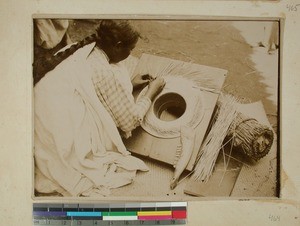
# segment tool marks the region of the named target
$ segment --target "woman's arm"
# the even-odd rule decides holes
[[[130,136],[132,130],[139,126],[144,117],[151,105],[151,102],[155,97],[162,89],[164,85],[164,81],[162,78],[153,80],[149,85],[149,87],[145,95],[136,102],[134,100],[133,96],[126,87],[123,87],[112,71],[106,71],[100,72],[98,77],[94,77],[93,81],[94,83],[95,89],[99,99],[113,118],[118,128],[125,132],[126,136]]]

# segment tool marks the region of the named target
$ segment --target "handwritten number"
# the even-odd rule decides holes
[[[287,4],[286,7],[288,10],[288,11],[293,12],[297,12],[298,10],[298,6],[299,8],[300,4],[292,5],[294,4]]]
[[[270,214],[269,217],[270,221],[274,222],[279,221],[280,221],[280,216],[278,215],[274,215]]]

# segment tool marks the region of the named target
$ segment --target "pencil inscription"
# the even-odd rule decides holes
[[[298,10],[298,6],[299,8],[300,4],[287,4],[286,7],[287,8],[289,12],[297,12]]]
[[[275,215],[269,214],[269,220],[273,222],[279,222],[280,220],[280,216],[279,215]]]

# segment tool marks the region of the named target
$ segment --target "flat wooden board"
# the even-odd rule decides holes
[[[186,76],[192,79],[198,79],[201,83],[201,91],[202,99],[205,103],[204,114],[203,118],[196,128],[196,135],[193,153],[186,170],[192,170],[199,150],[207,129],[221,89],[225,79],[227,71],[225,70],[212,67],[175,60],[163,57],[160,57],[147,54],[143,54],[136,67],[134,74],[149,74],[153,76],[165,76],[160,73],[166,73],[166,75],[182,76]],[[175,161],[176,151],[180,145],[180,137],[172,138],[162,138],[153,136],[141,128],[137,128],[133,133],[132,137],[124,141],[127,148],[131,151],[140,155],[146,156],[173,165],[174,161]]]
[[[190,195],[208,197],[226,197],[230,195],[234,187],[234,185],[240,172],[242,167],[242,163],[233,159],[229,158],[221,152],[218,157],[214,171],[213,175],[211,177],[207,182],[195,181],[191,179],[189,181],[184,189],[185,193]],[[228,147],[225,153],[229,153]]]

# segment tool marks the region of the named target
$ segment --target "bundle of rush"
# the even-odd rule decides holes
[[[245,154],[252,159],[257,161],[268,154],[273,143],[274,135],[270,127],[261,123],[254,118],[249,117],[239,111],[239,104],[236,98],[229,95],[221,94],[217,105],[217,109],[212,119],[211,126],[207,135],[201,147],[192,177],[193,180],[198,181],[207,182],[211,175],[212,175],[215,164],[220,151],[225,145],[230,144],[230,156],[232,150]]]
[[[198,157],[198,161],[195,167],[192,177],[195,181],[202,181],[207,182],[211,175],[213,171],[215,163],[219,153],[223,146],[223,142],[227,134],[229,128],[231,124],[236,116],[237,112],[237,102],[236,98],[230,95],[221,94],[218,101],[218,107],[212,119],[212,125],[209,132],[206,137],[200,149]]]
[[[270,150],[273,143],[274,135],[273,131],[271,130],[269,126],[262,124],[255,119],[254,118],[250,118],[243,114],[239,112],[235,118],[228,131],[227,136],[228,140],[232,138],[233,145],[237,151],[240,151],[245,154],[252,159],[257,161],[268,154]]]

